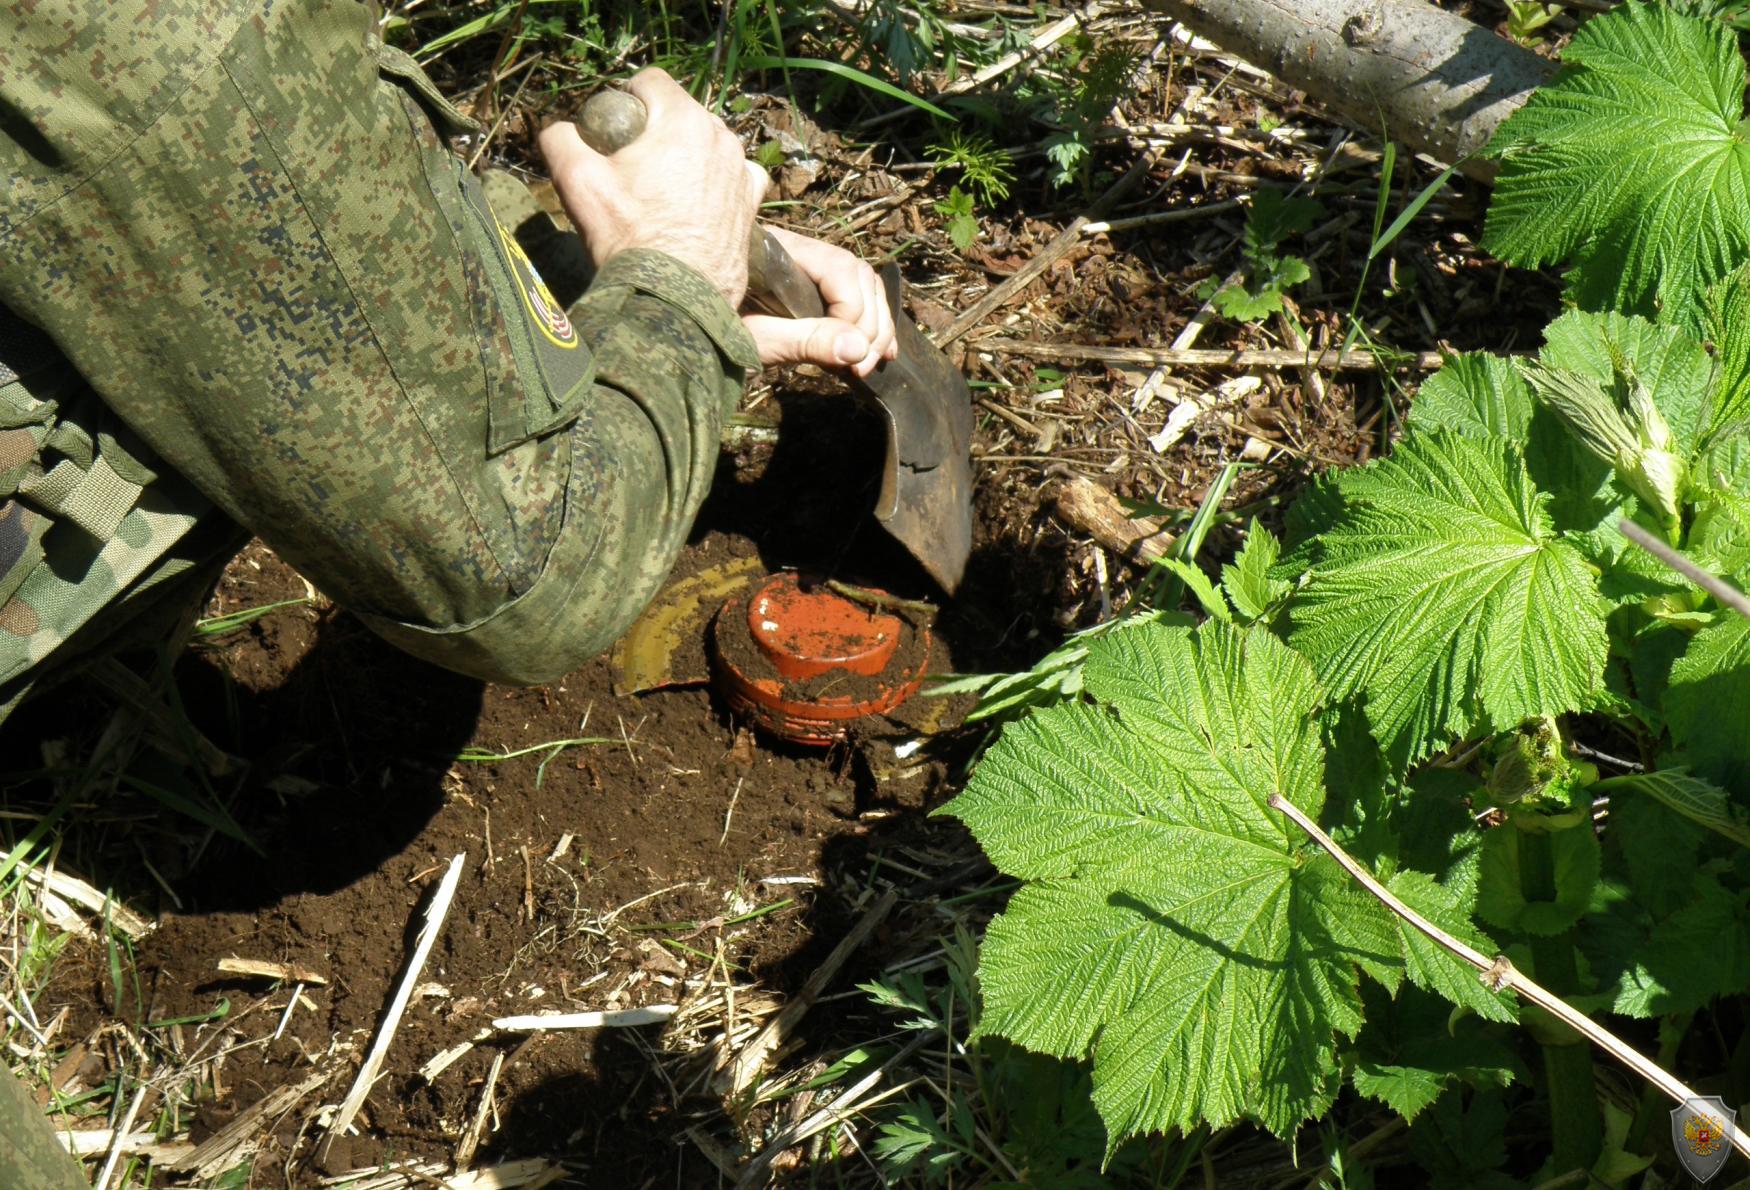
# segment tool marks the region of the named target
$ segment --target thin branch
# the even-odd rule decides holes
[[[1323,370],[1364,370],[1406,368],[1422,371],[1437,370],[1447,357],[1436,351],[1381,354],[1359,349],[1340,352],[1333,350],[1251,349],[1135,348],[994,338],[975,341],[968,346],[973,351],[1061,360],[1178,367],[1261,368],[1315,368]]]
[[[1477,969],[1484,984],[1494,990],[1509,988],[1580,1033],[1624,1065],[1640,1075],[1681,1106],[1700,1099],[1700,1095],[1579,1011],[1518,971],[1504,954],[1492,959],[1432,923],[1385,888],[1371,873],[1352,857],[1286,798],[1273,793],[1267,801],[1323,847],[1345,870],[1391,910],[1444,949]],[[1740,1153],[1750,1157],[1750,1138],[1731,1121],[1724,1122],[1727,1138]]]
[[[1653,555],[1665,565],[1681,574],[1711,595],[1723,605],[1750,618],[1750,599],[1730,584],[1686,558],[1646,529],[1625,517],[1619,519],[1617,526],[1619,532],[1632,542]]]

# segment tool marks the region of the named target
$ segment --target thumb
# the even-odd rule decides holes
[[[836,318],[794,319],[758,314],[743,315],[743,321],[755,341],[762,364],[773,365],[808,363],[827,368],[848,368],[864,360],[870,352],[870,340],[853,324]]]

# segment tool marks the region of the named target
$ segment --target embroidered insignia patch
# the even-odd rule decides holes
[[[564,308],[550,292],[535,267],[514,237],[495,218],[493,222],[518,283],[518,287],[533,322],[550,342],[561,348],[574,349],[580,342]]]

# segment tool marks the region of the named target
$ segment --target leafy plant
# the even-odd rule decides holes
[[[949,238],[961,252],[968,250],[978,237],[980,230],[971,195],[954,185],[946,198],[934,204],[934,210],[945,218]]]
[[[1509,37],[1520,45],[1530,47],[1542,41],[1541,30],[1559,15],[1561,10],[1559,5],[1538,0],[1507,0],[1508,17],[1507,32]]]
[[[1583,27],[1563,76],[1528,104],[1505,164],[1520,188],[1504,186],[1490,215],[1492,234],[1574,263],[1572,286],[1582,305],[1550,323],[1535,359],[1459,354],[1423,385],[1391,456],[1318,480],[1290,512],[1282,544],[1256,524],[1218,585],[1192,566],[1175,568],[1209,618],[1199,626],[1147,615],[1079,636],[1026,678],[988,686],[1019,718],[1007,724],[947,813],[968,823],[998,869],[1023,883],[985,938],[979,972],[986,1010],[978,1032],[1092,1065],[1093,1097],[1113,1146],[1132,1134],[1252,1119],[1283,1136],[1327,1110],[1343,1081],[1416,1122],[1411,1146],[1456,1186],[1498,1178],[1506,1088],[1529,1077],[1538,1084],[1551,1131],[1549,1176],[1580,1170],[1614,1186],[1648,1166],[1644,1144],[1665,1106],[1648,1097],[1633,1111],[1601,1110],[1589,1049],[1539,1012],[1523,1016],[1368,894],[1270,807],[1275,797],[1316,819],[1398,899],[1485,954],[1502,954],[1585,1012],[1667,1021],[1660,1056],[1671,1061],[1695,1012],[1750,982],[1750,624],[1625,542],[1615,526],[1630,519],[1742,586],[1750,577],[1750,258],[1721,190],[1671,175],[1712,156],[1619,121],[1638,104],[1683,112],[1684,84],[1706,74],[1732,126],[1719,160],[1734,160],[1744,68],[1722,28],[1633,1]],[[1518,1019],[1541,1060],[1521,1062],[1509,1024]],[[1601,148],[1635,141],[1633,166]],[[1533,207],[1560,226],[1531,229]]]
[[[1128,87],[1143,58],[1135,47],[1120,41],[1106,41],[1096,45],[1085,33],[1065,39],[1058,73],[1045,77],[1042,93],[1045,120],[1058,127],[1044,142],[1044,152],[1052,167],[1049,180],[1056,187],[1078,182],[1086,190],[1092,178],[1092,151],[1097,132]]]
[[[1003,201],[1008,197],[1010,184],[1015,180],[1013,156],[981,134],[966,134],[951,129],[945,141],[927,146],[927,155],[942,168],[958,168],[968,190],[977,194],[979,201],[988,205]]]
[[[1301,197],[1288,197],[1275,188],[1263,187],[1253,197],[1242,241],[1246,275],[1242,281],[1217,289],[1212,279],[1202,297],[1211,298],[1220,314],[1241,321],[1257,321],[1282,310],[1285,290],[1310,278],[1310,268],[1302,258],[1281,252],[1280,247],[1289,237],[1309,231],[1323,208],[1317,201]]]
[[[1665,316],[1695,327],[1706,287],[1723,278],[1750,250],[1750,143],[1743,131],[1745,67],[1733,34],[1724,25],[1637,0],[1628,0],[1615,10],[1585,23],[1564,51],[1562,72],[1501,125],[1487,150],[1502,160],[1495,196],[1487,216],[1484,247],[1509,262],[1530,267],[1569,259],[1568,293],[1583,308]]]

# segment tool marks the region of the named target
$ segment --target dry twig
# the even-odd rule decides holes
[[[1352,350],[1340,353],[1329,349],[1315,353],[1304,350],[1274,349],[1219,349],[1133,348],[992,338],[979,341],[971,346],[976,351],[1078,362],[1083,361],[1116,364],[1227,368],[1316,368],[1328,371],[1397,368],[1431,371],[1441,367],[1446,357],[1439,351],[1407,352],[1401,355],[1381,356],[1367,350]]]
[[[1271,793],[1267,804],[1284,814],[1334,858],[1363,887],[1405,921],[1449,953],[1474,967],[1485,984],[1493,990],[1508,988],[1572,1028],[1681,1105],[1701,1098],[1697,1093],[1591,1019],[1520,972],[1504,954],[1491,959],[1439,927],[1399,899],[1299,809],[1278,793]],[[1739,1152],[1750,1157],[1750,1138],[1728,1119],[1723,1125],[1728,1139]]]

